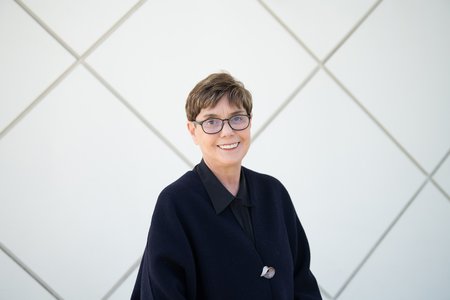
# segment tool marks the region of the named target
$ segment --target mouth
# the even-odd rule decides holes
[[[231,150],[237,148],[239,144],[239,142],[235,142],[237,143],[227,144],[218,145],[219,148],[223,150]]]

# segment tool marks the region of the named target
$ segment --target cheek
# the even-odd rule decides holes
[[[247,143],[250,143],[251,139],[250,131],[248,131],[246,132],[241,135],[241,139]]]
[[[197,144],[204,148],[206,148],[215,147],[216,145],[215,139],[209,136],[205,136],[205,135],[200,138],[201,137],[197,137]]]

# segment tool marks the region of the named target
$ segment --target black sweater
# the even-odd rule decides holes
[[[239,225],[229,207],[217,215],[197,172],[189,171],[162,191],[158,198],[153,215],[147,243],[131,299],[175,300],[179,299],[232,300],[264,300],[321,299],[317,283],[310,269],[310,253],[307,239],[286,189],[279,181],[272,177],[243,168],[252,205],[251,212],[255,242],[251,241]],[[261,276],[264,265],[275,269],[275,275],[270,279]]]

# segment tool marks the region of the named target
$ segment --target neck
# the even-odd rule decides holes
[[[216,167],[210,164],[205,160],[205,162],[208,167],[229,192],[233,195],[236,196],[239,189],[240,176],[241,170],[241,165],[226,167]]]

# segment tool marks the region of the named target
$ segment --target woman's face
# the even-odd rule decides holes
[[[250,124],[246,129],[238,131],[232,130],[227,122],[225,122],[223,128],[220,132],[213,134],[209,134],[205,133],[200,125],[196,125],[188,121],[188,129],[194,141],[200,148],[202,152],[204,160],[210,169],[214,171],[218,171],[236,167],[240,167],[241,163],[249,148],[251,139],[250,135],[251,119]],[[200,122],[210,118],[227,119],[237,114],[247,115],[246,110],[241,107],[231,106],[225,95],[214,108],[206,108],[202,109],[196,118],[196,121]]]

